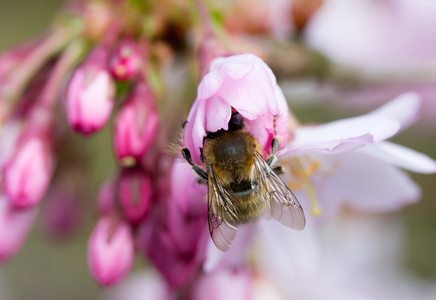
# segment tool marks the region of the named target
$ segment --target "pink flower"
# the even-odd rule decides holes
[[[294,132],[294,140],[279,152],[280,164],[285,167],[285,180],[300,200],[303,207],[311,203],[313,213],[327,216],[336,215],[344,204],[360,210],[369,211],[390,211],[419,200],[420,194],[420,189],[400,167],[412,171],[422,173],[436,173],[436,162],[425,155],[399,145],[384,141],[409,125],[416,119],[420,104],[420,99],[416,94],[408,93],[400,96],[378,109],[364,116],[341,120],[317,126],[298,126]]]
[[[11,258],[21,247],[29,232],[36,216],[36,208],[31,208],[23,210],[12,207],[3,195],[0,198],[0,264]]]
[[[50,143],[44,133],[33,133],[27,134],[25,133],[17,143],[15,152],[10,160],[6,163],[4,171],[3,187],[6,195],[11,204],[17,207],[25,208],[35,205],[41,200],[45,193],[51,179],[52,174],[54,170],[54,159]]]
[[[109,217],[102,217],[98,223],[90,237],[88,244],[88,263],[91,274],[98,283],[104,286],[110,286],[120,281],[129,271],[132,265],[134,258],[134,248],[132,234],[128,225],[118,220],[112,219]]]
[[[288,130],[289,112],[286,101],[281,90],[277,84],[276,79],[271,70],[260,58],[252,54],[244,54],[227,57],[220,57],[212,61],[209,73],[205,75],[198,88],[198,94],[189,114],[184,136],[184,146],[189,149],[195,163],[200,164],[200,149],[203,145],[203,139],[208,132],[213,132],[223,129],[227,131],[233,108],[241,114],[249,126],[249,132],[255,136],[264,150],[269,151],[274,133],[273,120],[276,115],[276,122],[277,137],[281,143],[286,143],[288,138]]]
[[[118,184],[118,192],[119,200],[127,220],[132,224],[136,225],[140,223],[148,213],[150,205],[153,189],[150,177],[142,169],[138,168],[139,169],[123,169]]]
[[[96,48],[91,52],[86,60],[74,73],[68,87],[66,97],[66,105],[68,120],[74,130],[85,135],[91,134],[103,128],[108,121],[111,114],[114,103],[114,97],[115,93],[114,84],[106,65],[108,60],[108,50],[102,46]]]
[[[112,74],[115,79],[123,81],[133,79],[139,72],[142,65],[143,58],[141,49],[139,47],[133,40],[129,39],[124,39],[118,44],[116,49],[111,59],[110,65],[110,69]]]
[[[141,79],[134,87],[130,96],[123,105],[117,116],[115,123],[114,142],[115,152],[119,160],[127,164],[138,161],[146,152],[150,146],[157,132],[159,119],[152,92],[144,79]]]

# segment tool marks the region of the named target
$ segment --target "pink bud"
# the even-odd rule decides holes
[[[78,227],[81,219],[81,207],[77,193],[69,189],[58,186],[51,189],[48,194],[45,203],[42,220],[44,225],[44,228],[51,237],[60,239],[71,236]]]
[[[132,224],[137,225],[146,215],[148,211],[152,194],[152,185],[149,176],[141,169],[136,169],[132,170],[128,169],[124,169],[121,175],[119,183],[119,199],[126,217]]]
[[[128,98],[117,116],[114,135],[114,142],[115,152],[119,160],[127,164],[132,163],[132,159],[136,162],[144,155],[149,148],[156,134],[158,123],[158,114],[155,105],[153,95],[149,87],[144,80],[140,80],[135,86],[129,98]]]
[[[45,135],[41,133],[24,134],[18,142],[12,157],[7,163],[4,170],[4,176],[3,185],[4,191],[11,204],[17,207],[26,208],[37,204],[43,197],[50,182],[54,167],[54,160],[50,143]]]
[[[133,79],[137,75],[140,70],[143,61],[142,52],[136,43],[132,40],[128,39],[123,39],[118,45],[111,59],[110,70],[114,78],[121,81]]]
[[[24,210],[13,208],[8,202],[4,196],[0,196],[0,264],[11,258],[21,247],[32,225],[36,215],[36,210],[32,208]]]
[[[98,47],[91,52],[86,60],[74,73],[67,89],[66,102],[67,115],[70,124],[74,130],[85,135],[89,135],[103,128],[107,123],[111,114],[114,103],[115,88],[114,83],[107,68],[108,52],[104,47]]]
[[[134,248],[132,234],[129,227],[125,223],[110,217],[102,217],[98,223],[90,237],[88,244],[88,263],[91,274],[98,283],[104,286],[110,286],[121,280],[129,271],[132,265],[134,258]]]

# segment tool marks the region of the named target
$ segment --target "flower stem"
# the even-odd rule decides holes
[[[22,67],[16,69],[8,76],[7,81],[0,91],[0,97],[2,104],[2,111],[0,115],[0,127],[8,119],[17,101],[18,101],[27,85],[30,80],[47,61],[69,43],[76,35],[74,32],[66,32],[65,29],[59,28],[51,32],[51,33],[44,41],[37,45],[21,63]]]
[[[85,43],[82,39],[78,39],[67,46],[66,50],[62,54],[60,58],[57,62],[53,70],[50,75],[50,77],[41,94],[40,100],[40,104],[44,106],[49,109],[52,109],[57,100],[59,96],[59,91],[62,85],[63,80],[65,80],[67,74],[74,66],[79,61],[83,54],[83,51],[86,47]]]

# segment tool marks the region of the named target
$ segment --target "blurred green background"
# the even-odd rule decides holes
[[[23,249],[10,261],[0,267],[0,299],[22,300],[27,299],[98,299],[101,294],[101,289],[90,276],[87,269],[86,242],[93,225],[91,220],[92,212],[88,212],[88,221],[81,227],[78,235],[71,239],[63,241],[53,241],[43,234],[40,226],[35,226]],[[423,198],[418,204],[407,207],[399,212],[386,215],[386,217],[393,217],[402,219],[405,229],[404,267],[414,275],[431,280],[436,278],[436,260],[433,256],[436,252],[436,203],[435,199],[436,189],[436,175],[411,175],[422,186]],[[34,1],[30,0],[16,0],[12,1],[0,1],[0,52],[8,48],[42,33],[51,23],[56,12],[64,3],[60,0]],[[112,154],[105,145],[110,145],[109,129],[88,140],[80,139],[84,153],[92,156],[93,163],[88,166],[96,182],[100,181],[113,166]],[[432,128],[424,134],[413,127],[392,140],[436,158],[436,128]],[[297,105],[293,107],[294,112],[302,122],[319,122],[333,120],[339,117],[350,117],[344,112],[337,112],[327,104],[311,103],[303,105]],[[355,111],[356,115],[364,111]],[[92,203],[87,209],[92,210]]]

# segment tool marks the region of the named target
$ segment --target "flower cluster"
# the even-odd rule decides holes
[[[208,7],[200,0],[193,4],[176,1],[72,1],[52,28],[39,38],[0,55],[0,175],[2,188],[0,194],[0,262],[6,262],[21,248],[40,210],[45,230],[58,239],[70,236],[83,221],[85,202],[92,200],[94,229],[89,233],[87,253],[89,272],[99,285],[106,287],[119,283],[131,270],[137,257],[145,258],[158,272],[151,271],[144,277],[154,299],[204,299],[211,295],[216,299],[287,299],[298,296],[287,284],[295,282],[332,280],[316,262],[324,258],[319,233],[328,222],[337,220],[346,211],[369,213],[393,211],[420,200],[421,189],[404,170],[427,174],[436,173],[436,161],[426,155],[387,140],[412,125],[420,116],[422,101],[420,95],[413,92],[403,93],[369,113],[324,124],[304,124],[292,110],[278,82],[280,74],[308,75],[319,78],[321,72],[312,66],[321,59],[300,45],[305,36],[313,37],[312,17],[328,8],[322,1],[292,1],[292,5],[274,1],[242,1],[238,4]],[[252,141],[242,152],[254,151],[248,159],[248,173],[231,182],[208,161],[205,145],[235,131]],[[90,140],[109,131],[111,140],[103,149],[114,154],[105,164],[114,166],[111,173],[104,172],[103,179],[94,184],[81,149]],[[259,50],[251,37],[272,36],[279,41],[292,36],[291,59],[282,64],[281,56],[264,47]],[[262,203],[249,221],[236,222],[242,211],[232,210],[233,200],[248,202],[247,192]],[[196,97],[183,95],[187,76],[196,81]],[[192,73],[185,58],[194,51],[197,69]],[[124,289],[114,290],[112,299],[127,299]],[[235,159],[235,166],[228,166],[228,173],[242,174]],[[236,148],[219,145],[230,158]],[[302,229],[307,223],[306,230],[297,233],[287,228]],[[132,285],[132,293],[145,291]],[[257,18],[268,12],[269,18]],[[174,140],[180,130],[179,142]],[[174,156],[169,148],[177,149]]]

